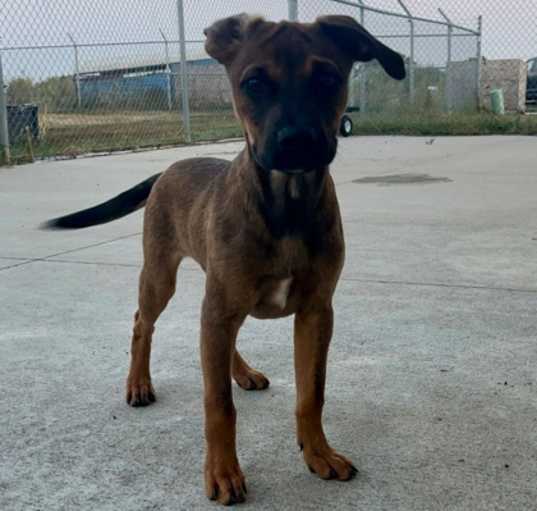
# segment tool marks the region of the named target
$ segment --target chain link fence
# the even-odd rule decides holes
[[[371,32],[403,55],[409,76],[402,83],[386,80],[377,63],[357,64],[351,76],[349,108],[357,124],[377,123],[392,124],[394,132],[405,132],[401,119],[409,116],[443,114],[456,111],[475,112],[485,101],[483,90],[483,59],[529,59],[537,56],[537,10],[532,0],[516,0],[507,5],[499,0],[435,0],[441,5],[415,0],[137,0],[0,0],[0,144],[4,159],[20,160],[51,157],[74,157],[81,154],[138,149],[241,136],[241,130],[233,115],[230,87],[223,69],[204,52],[203,29],[216,19],[242,12],[260,14],[271,20],[290,19],[308,22],[323,14],[344,14],[355,17]],[[484,31],[481,27],[480,13],[485,14]]]

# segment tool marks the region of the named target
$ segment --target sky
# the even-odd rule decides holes
[[[8,80],[14,77],[23,76],[38,79],[56,74],[72,74],[74,67],[74,53],[72,48],[14,50],[13,46],[70,45],[69,34],[79,44],[100,43],[153,42],[149,44],[120,45],[106,48],[82,47],[79,51],[80,66],[88,68],[119,65],[127,59],[163,59],[164,47],[160,29],[170,41],[178,38],[176,0],[0,0],[0,33],[4,73]],[[537,0],[405,0],[406,6],[417,16],[441,19],[437,9],[441,7],[454,23],[473,28],[477,28],[477,17],[483,14],[483,55],[488,58],[528,58],[537,56]],[[249,12],[262,14],[271,19],[282,19],[288,15],[287,0],[184,0],[186,33],[189,40],[201,40],[203,29],[215,19],[240,12]],[[340,13],[358,16],[358,8],[341,5],[329,0],[299,0],[299,19],[309,22],[319,15]],[[442,65],[446,58],[447,40],[441,37],[416,40],[416,58],[420,64]],[[366,12],[365,25],[376,35],[406,35],[410,26],[407,20]],[[476,39],[456,37],[453,44],[454,60],[464,60],[476,55]],[[364,0],[365,5],[396,12],[402,12],[397,0]],[[418,34],[444,34],[447,28],[428,23],[418,22],[415,28]],[[385,38],[386,43],[405,54],[409,53],[408,38]],[[202,43],[190,43],[187,50],[196,58],[202,50]],[[171,60],[178,60],[179,49],[177,44],[170,44]]]

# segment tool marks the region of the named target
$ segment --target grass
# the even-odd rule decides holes
[[[139,111],[115,113],[104,112],[73,114],[48,114],[45,118],[40,120],[42,135],[39,141],[34,142],[33,151],[37,158],[62,157],[75,157],[82,154],[133,150],[152,147],[172,146],[187,143],[179,112],[161,112]],[[231,111],[211,113],[193,113],[191,119],[193,142],[242,136],[242,132]],[[11,147],[13,163],[28,161],[29,149],[25,141],[21,141]]]
[[[145,148],[180,145],[186,143],[179,112],[162,112],[138,111],[117,113],[103,112],[76,114],[48,114],[40,123],[44,134],[38,142],[34,142],[33,149],[36,158],[63,157],[75,157],[81,154],[133,150]],[[372,113],[367,115],[351,114],[354,122],[354,135],[405,135],[409,136],[476,135],[537,135],[537,115],[513,115],[497,116],[487,113],[447,114],[438,112],[429,114],[406,111],[380,114]],[[191,116],[193,142],[218,140],[228,138],[240,137],[242,132],[231,111],[197,112]],[[25,141],[11,147],[12,162],[17,163],[28,161],[30,151]]]
[[[403,115],[370,114],[365,116],[358,114],[352,114],[354,125],[353,135],[395,135],[418,136],[461,136],[484,135],[537,135],[537,115],[520,115],[516,114],[499,116],[488,113],[449,114],[443,113],[437,113],[433,115],[414,113],[407,113]]]

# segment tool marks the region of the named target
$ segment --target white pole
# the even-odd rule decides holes
[[[4,83],[2,60],[2,53],[0,48],[0,149],[2,149],[4,162],[10,165],[10,150],[8,126],[7,109],[6,87]]]
[[[159,29],[160,34],[164,41],[165,55],[166,68],[167,84],[167,98],[168,110],[171,111],[172,109],[172,105],[171,82],[171,71],[169,54],[169,50],[168,41],[163,31]]]
[[[291,21],[298,21],[298,0],[288,0],[288,19]]]
[[[184,11],[183,0],[177,0],[178,28],[180,43],[180,50],[181,62],[180,71],[182,99],[182,105],[183,121],[185,133],[185,138],[188,143],[192,142],[192,136],[190,118],[189,98],[188,87],[188,74],[186,52],[186,41],[184,19]]]
[[[71,42],[73,46],[74,51],[75,77],[76,95],[77,99],[77,105],[80,110],[82,103],[80,82],[80,78],[79,59],[78,46],[71,34],[67,33],[67,35]]]
[[[360,94],[360,113],[366,113],[368,108],[367,74],[367,64],[361,64],[362,68],[360,72],[360,80],[359,84]],[[360,5],[360,22],[363,27],[365,27],[365,5],[363,0],[357,0]]]
[[[453,25],[451,20],[445,13],[441,8],[438,8],[440,15],[446,20],[447,24],[447,63],[445,77],[446,75],[445,98],[446,109],[448,113],[452,110],[451,99],[448,91],[449,75],[452,58]]]
[[[479,15],[478,22],[478,28],[477,51],[476,76],[477,94],[477,105],[478,111],[481,110],[481,90],[482,52],[482,44],[483,22],[483,17]]]
[[[410,46],[409,79],[409,93],[411,105],[415,103],[415,32],[414,19],[410,11],[406,6],[402,0],[397,0],[402,9],[404,10],[410,24]]]

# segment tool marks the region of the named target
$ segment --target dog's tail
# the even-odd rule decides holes
[[[127,215],[145,206],[146,201],[154,184],[162,173],[154,175],[130,189],[105,202],[90,208],[50,220],[41,225],[41,229],[76,229],[103,224],[117,219]]]

